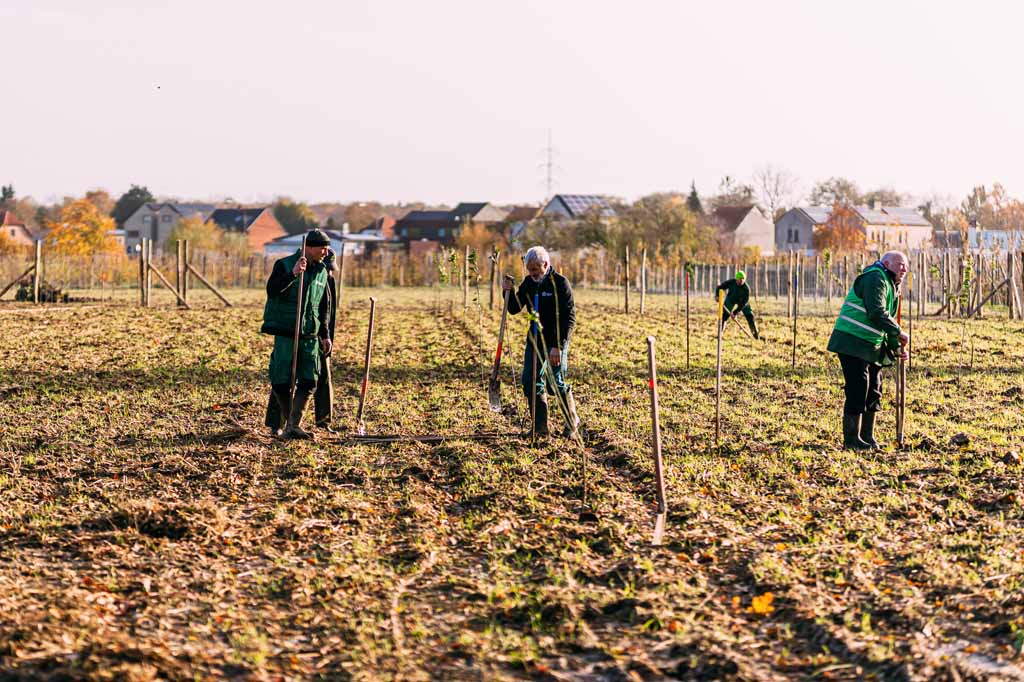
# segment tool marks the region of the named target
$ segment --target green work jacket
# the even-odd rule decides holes
[[[899,346],[899,337],[901,330],[895,319],[899,301],[899,295],[892,276],[879,261],[866,268],[855,280],[838,314],[828,345],[828,351],[857,357],[880,366],[892,365]]]

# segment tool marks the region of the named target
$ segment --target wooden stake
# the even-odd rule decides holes
[[[715,443],[717,448],[720,444],[720,426],[721,422],[720,417],[721,381],[722,373],[722,339],[724,326],[722,322],[724,309],[724,300],[725,294],[724,290],[719,290],[718,294],[718,313],[716,322],[718,330],[717,337],[716,382],[715,401]]]
[[[794,303],[794,289],[793,285],[794,281],[794,252],[790,250],[788,258],[788,273],[787,296],[787,318],[791,318],[793,315]]]
[[[33,272],[33,301],[36,305],[40,303],[40,291],[42,275],[42,260],[41,256],[42,246],[42,240],[35,240],[35,260]]]
[[[370,371],[371,354],[374,325],[376,298],[371,296],[368,328],[364,359],[364,369],[361,387],[361,391],[356,418],[359,435],[365,435],[365,425],[363,421],[363,417],[366,397],[367,396]]]
[[[655,472],[658,511],[652,544],[660,545],[662,541],[667,513],[667,505],[661,444],[659,410],[655,353],[655,336],[647,336],[649,371],[649,384],[651,407],[652,431],[652,444]]]
[[[467,244],[464,249],[463,270],[462,276],[463,294],[463,304],[464,314],[468,309],[469,275],[469,261],[470,249]]]
[[[146,283],[146,307],[151,307],[152,303],[152,284],[153,280],[152,275],[152,270],[153,240],[149,239],[146,246],[147,250],[146,259],[147,266]]]
[[[645,308],[647,285],[647,249],[645,245],[642,250],[641,278],[640,285],[641,290],[640,307],[640,315],[645,316]]]
[[[625,247],[624,266],[624,278],[625,314],[629,315],[629,301],[630,279],[630,275],[629,264],[630,260],[629,255],[629,246],[628,243]]]
[[[686,324],[686,368],[690,369],[690,264],[686,263],[684,267],[685,287],[685,302]]]
[[[301,325],[303,315],[304,271],[298,274],[297,300],[294,325],[292,358],[290,380],[290,402],[294,402],[297,380],[297,364],[299,348]],[[306,236],[303,235],[299,252],[299,259],[305,258]],[[188,267],[187,252],[187,241],[185,241],[185,256],[184,265]],[[183,282],[187,280],[187,271],[183,271]],[[182,300],[185,301],[185,291],[182,291]]]
[[[792,303],[793,337],[792,338],[793,345],[792,352],[792,368],[795,369],[795,365],[797,342],[797,331],[798,309],[797,296],[794,295]],[[798,291],[799,281],[799,276],[797,271],[790,269],[793,273],[792,288],[794,292]]]
[[[139,244],[139,249],[138,253],[139,257],[139,265],[138,276],[139,292],[140,300],[139,298],[140,307],[146,307],[145,292],[146,263],[145,256],[145,238],[141,238]]]

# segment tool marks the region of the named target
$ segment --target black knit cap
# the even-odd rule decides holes
[[[306,236],[306,246],[316,247],[329,246],[330,244],[330,239],[321,229],[312,229]]]

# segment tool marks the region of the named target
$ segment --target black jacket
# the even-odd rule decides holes
[[[531,312],[534,308],[534,300],[536,294],[539,302],[539,314],[545,346],[549,349],[553,347],[564,349],[567,345],[575,328],[576,314],[572,289],[570,284],[566,278],[551,268],[539,284],[527,275],[509,302],[509,313],[514,315],[525,309]]]
[[[742,309],[748,304],[750,296],[750,289],[746,282],[740,284],[735,278],[731,278],[717,286],[716,291],[726,291],[726,296],[724,302],[724,307],[725,311],[731,313]]]

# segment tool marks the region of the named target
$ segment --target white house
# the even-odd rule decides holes
[[[719,226],[722,236],[730,240],[737,251],[741,249],[757,249],[762,256],[770,256],[775,254],[775,226],[760,211],[756,206],[752,205],[720,206],[712,212],[713,219]]]

